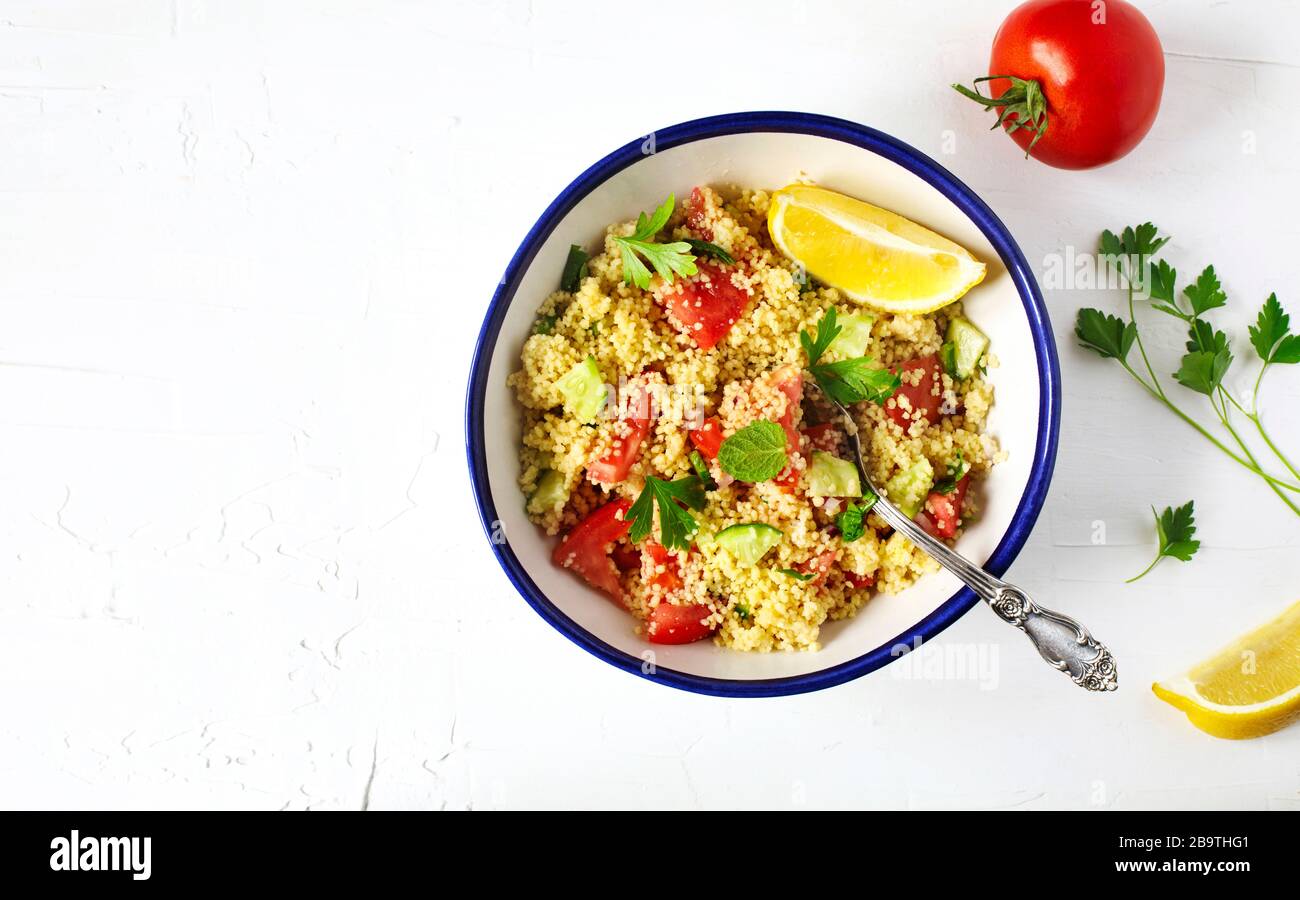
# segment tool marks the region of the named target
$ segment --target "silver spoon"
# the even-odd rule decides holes
[[[822,391],[827,400],[841,415],[862,483],[878,497],[872,510],[964,583],[1004,621],[1024,631],[1044,660],[1058,670],[1066,672],[1076,684],[1090,691],[1114,691],[1117,687],[1117,667],[1111,652],[1076,621],[1067,616],[1037,605],[1021,589],[997,578],[957,553],[946,544],[930,535],[892,504],[870,480],[864,462],[856,423],[846,408]]]

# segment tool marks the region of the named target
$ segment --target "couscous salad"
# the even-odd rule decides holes
[[[984,335],[964,315],[958,298],[983,278],[984,266],[959,246],[886,210],[809,185],[793,185],[780,191],[695,189],[680,206],[672,197],[637,221],[611,225],[597,254],[572,247],[557,290],[544,301],[510,382],[524,411],[520,484],[531,520],[558,539],[552,559],[627,609],[650,642],[683,643],[709,638],[734,650],[815,650],[823,622],[851,616],[877,592],[897,593],[936,567],[925,555],[870,512],[876,498],[861,481],[824,392],[850,407],[859,424],[870,478],[936,537],[954,541],[977,514],[977,485],[1000,456],[995,442],[982,432],[993,398],[985,369],[995,363]]]

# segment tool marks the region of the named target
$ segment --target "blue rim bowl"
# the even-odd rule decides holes
[[[600,659],[627,672],[683,690],[716,696],[739,697],[785,696],[833,687],[874,671],[895,658],[891,650],[901,644],[912,648],[936,636],[978,602],[971,589],[961,588],[925,619],[867,653],[841,664],[797,676],[749,680],[704,677],[659,666],[646,673],[643,660],[610,646],[565,615],[538,588],[508,544],[493,541],[494,523],[499,520],[489,486],[485,450],[483,411],[491,358],[505,312],[533,258],[555,227],[585,196],[616,173],[643,158],[642,135],[593,164],[562,191],[531,228],[511,260],[488,307],[473,356],[466,400],[466,446],[472,490],[489,543],[509,580],[534,610],[561,634]],[[929,157],[897,139],[875,129],[849,121],[817,114],[761,110],[692,120],[653,132],[658,151],[716,136],[752,132],[785,132],[813,135],[852,144],[886,158],[927,182],[972,220],[999,255],[1023,303],[1034,340],[1040,391],[1037,437],[1029,480],[1010,525],[984,567],[998,576],[1006,571],[1026,542],[1045,501],[1057,454],[1061,403],[1059,362],[1050,322],[1037,282],[1019,247],[998,217],[971,189]]]

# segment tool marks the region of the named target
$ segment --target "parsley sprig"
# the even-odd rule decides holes
[[[882,404],[891,397],[901,384],[900,378],[886,369],[875,366],[870,356],[825,363],[819,361],[843,328],[836,323],[836,308],[831,306],[818,323],[815,336],[804,329],[800,333],[800,342],[808,358],[808,368],[821,390],[835,401],[845,406],[868,400]]]
[[[617,236],[613,239],[620,248],[625,282],[634,284],[641,289],[649,289],[651,273],[640,257],[644,257],[659,275],[670,283],[678,275],[690,276],[696,273],[695,257],[691,252],[692,246],[684,241],[662,244],[654,242],[653,238],[665,226],[675,207],[675,197],[671,194],[649,218],[644,211],[639,214],[636,230],[631,236]]]
[[[1228,299],[1213,265],[1206,266],[1193,281],[1177,291],[1178,272],[1166,261],[1154,257],[1169,240],[1150,222],[1126,228],[1119,234],[1104,230],[1100,239],[1100,257],[1123,277],[1128,296],[1127,318],[1088,308],[1078,310],[1075,333],[1083,347],[1116,362],[1154,398],[1235,462],[1262,479],[1293,512],[1300,516],[1300,506],[1291,494],[1300,493],[1300,472],[1265,430],[1259,407],[1259,391],[1265,373],[1272,365],[1300,363],[1300,335],[1291,335],[1289,318],[1274,295],[1270,295],[1249,330],[1251,344],[1262,363],[1248,404],[1239,401],[1223,384],[1234,359],[1229,338],[1205,317],[1209,312],[1227,306]],[[1142,339],[1136,315],[1136,299],[1148,298],[1154,310],[1178,320],[1187,330],[1185,349],[1173,378],[1184,387],[1206,397],[1232,448],[1174,401],[1159,378]],[[1245,417],[1290,476],[1279,478],[1267,471],[1238,429],[1237,416]],[[1140,363],[1129,362],[1132,348],[1137,347]]]
[[[698,530],[698,524],[685,507],[698,511],[703,509],[706,501],[704,487],[697,476],[693,474],[668,482],[653,476],[647,476],[645,486],[638,498],[626,512],[625,519],[631,523],[629,538],[634,544],[648,537],[652,529],[654,517],[653,508],[658,507],[660,528],[660,543],[667,549],[689,550],[693,536]]]
[[[1152,570],[1161,559],[1168,557],[1188,562],[1200,547],[1200,541],[1193,539],[1196,529],[1194,515],[1194,502],[1190,501],[1177,509],[1169,507],[1157,514],[1153,506],[1152,513],[1155,519],[1159,547],[1157,555],[1146,569],[1126,582],[1131,583],[1136,581]]]

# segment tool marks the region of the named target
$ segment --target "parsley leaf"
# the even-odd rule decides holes
[[[1183,356],[1180,368],[1174,375],[1177,381],[1192,390],[1210,396],[1219,388],[1233,358],[1229,350],[1200,350],[1191,352]]]
[[[808,358],[809,366],[815,365],[841,331],[842,327],[837,325],[837,309],[832,305],[826,312],[818,323],[815,338],[805,330],[800,330],[800,342]]]
[[[1137,329],[1134,323],[1126,323],[1117,317],[1106,314],[1096,309],[1085,308],[1079,310],[1076,322],[1076,335],[1084,347],[1097,353],[1104,358],[1114,358],[1125,361],[1137,335]]]
[[[811,580],[816,577],[814,573],[803,573],[791,568],[782,568],[777,571],[801,582],[806,582]]]
[[[1186,345],[1187,351],[1211,351],[1216,353],[1226,350],[1228,346],[1228,337],[1221,331],[1216,330],[1207,322],[1200,319],[1191,319],[1189,331],[1189,339]]]
[[[829,363],[820,363],[819,360],[842,330],[836,322],[836,308],[831,306],[818,323],[815,337],[804,330],[800,330],[800,342],[809,360],[809,370],[823,392],[845,407],[866,400],[883,403],[892,396],[902,382],[896,374],[874,365],[871,357],[866,356]]]
[[[821,389],[839,403],[846,406],[866,400],[881,404],[890,398],[901,385],[901,379],[894,373],[874,365],[870,356],[811,366],[810,370]]]
[[[697,258],[708,256],[726,265],[735,265],[735,259],[723,248],[711,242],[698,239],[687,238],[685,240]]]
[[[689,456],[689,460],[694,471],[706,491],[712,491],[717,490],[719,486],[713,478],[706,462],[701,453],[697,450],[693,450]]]
[[[579,289],[582,280],[587,274],[587,264],[589,257],[586,251],[580,246],[575,244],[570,247],[562,273],[560,284],[560,290],[570,293],[576,293]]]
[[[814,290],[815,286],[811,277],[803,266],[798,265],[794,273],[794,280],[801,294],[807,292]]]
[[[1136,226],[1127,226],[1119,237],[1108,230],[1103,231],[1100,240],[1100,253],[1128,277],[1129,273],[1124,266],[1125,260],[1131,260],[1136,263],[1138,272],[1145,268],[1147,260],[1169,241],[1169,236],[1159,236],[1157,227],[1149,222]]]
[[[962,452],[958,450],[955,459],[947,465],[947,475],[935,482],[932,491],[942,494],[947,494],[953,492],[961,480],[968,473],[970,466],[964,460]]]
[[[865,525],[867,513],[874,507],[878,497],[868,488],[860,501],[849,501],[842,512],[836,516],[835,521],[836,527],[841,531],[841,539],[846,543],[854,542],[863,536],[866,530]]]
[[[705,506],[704,487],[694,474],[669,482],[664,481],[654,476],[647,476],[645,488],[626,513],[625,519],[632,524],[628,535],[632,542],[639,542],[650,534],[654,518],[653,507],[657,505],[659,513],[661,545],[669,549],[688,550],[698,526],[695,520],[679,503],[698,511]]]
[[[1225,306],[1227,301],[1226,295],[1222,290],[1213,265],[1209,265],[1202,271],[1195,284],[1186,286],[1183,293],[1190,301],[1193,317],[1198,317],[1209,310]]]
[[[533,333],[544,335],[548,335],[552,333],[559,318],[559,312],[554,312],[547,315],[541,316],[534,322]]]
[[[1292,364],[1300,363],[1300,336],[1291,335],[1284,339],[1275,350],[1271,363]]]
[[[739,619],[746,622],[751,616],[751,611],[748,605],[742,601],[738,601],[734,607],[734,611]]]
[[[1164,511],[1157,514],[1153,506],[1152,512],[1155,519],[1159,546],[1157,556],[1147,568],[1126,583],[1131,583],[1146,575],[1162,558],[1169,557],[1189,562],[1200,546],[1200,541],[1193,539],[1196,529],[1194,517],[1194,502],[1190,501],[1179,508],[1166,507]]]
[[[696,273],[695,258],[690,252],[691,245],[683,241],[666,244],[655,243],[652,239],[666,224],[675,206],[675,197],[670,194],[666,201],[649,218],[644,212],[640,213],[634,234],[630,236],[617,236],[612,239],[620,246],[625,283],[634,283],[638,288],[649,289],[651,277],[650,271],[637,255],[643,256],[666,281],[672,282],[676,275],[692,275]]]
[[[1256,325],[1248,328],[1251,342],[1260,358],[1267,364],[1275,363],[1294,364],[1300,361],[1300,337],[1289,333],[1290,318],[1278,301],[1275,293],[1270,295],[1259,313]]]
[[[746,426],[724,440],[719,450],[718,461],[723,469],[738,480],[755,483],[775,478],[786,466],[788,462],[786,448],[787,440],[784,430],[777,423],[769,421],[758,421]]]
[[[1160,260],[1147,268],[1148,275],[1146,289],[1149,299],[1155,303],[1154,309],[1185,320],[1189,317],[1181,309],[1177,299],[1176,286],[1177,272],[1165,260]]]

